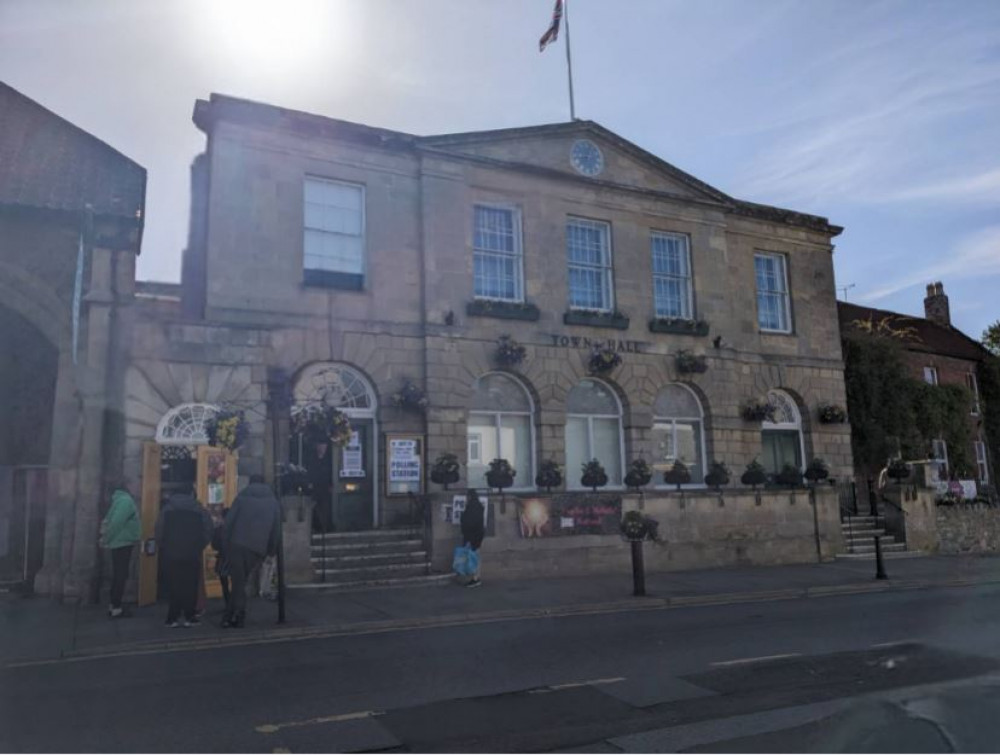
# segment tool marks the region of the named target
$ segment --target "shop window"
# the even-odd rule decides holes
[[[767,400],[775,409],[774,421],[765,421],[762,425],[761,435],[762,443],[761,463],[769,474],[776,475],[788,464],[802,470],[804,453],[800,413],[793,399],[782,391],[772,390],[767,393]]]
[[[622,413],[620,404],[610,387],[595,379],[584,379],[571,390],[567,398],[567,417],[565,429],[566,459],[566,470],[565,479],[568,488],[581,489],[582,465],[595,458],[603,465],[608,476],[609,486],[620,486],[622,482],[623,452]]]
[[[654,404],[654,415],[652,436],[654,452],[653,466],[656,482],[662,482],[662,474],[678,460],[690,470],[692,484],[704,484],[705,462],[703,411],[697,396],[688,388],[680,384],[666,386],[659,394]]]
[[[480,298],[519,302],[523,300],[523,274],[520,217],[515,208],[478,205],[474,209],[474,230],[473,237],[474,259],[474,296]]]
[[[364,186],[313,177],[306,177],[304,185],[304,278],[306,283],[355,290],[363,289],[365,261],[365,233]]]
[[[693,319],[692,294],[692,281],[688,237],[682,234],[653,232],[651,237],[653,272],[655,317],[663,318]]]
[[[491,460],[502,457],[509,461],[516,471],[513,489],[531,489],[534,484],[534,435],[532,402],[526,389],[512,377],[498,373],[491,373],[480,378],[476,383],[467,423],[467,474],[469,487],[487,488],[485,475]]]
[[[571,218],[566,225],[566,238],[569,281],[569,305],[571,309],[578,309],[609,312],[614,310],[612,264],[610,240],[610,227],[608,223],[580,218]]]

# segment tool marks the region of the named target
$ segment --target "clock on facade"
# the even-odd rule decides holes
[[[596,176],[602,172],[604,165],[603,156],[598,146],[588,139],[582,139],[574,142],[571,149],[570,159],[573,167],[580,173],[587,176]]]

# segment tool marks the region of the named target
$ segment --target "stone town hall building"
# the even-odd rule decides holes
[[[216,478],[273,473],[275,463],[311,454],[291,433],[287,410],[269,402],[281,389],[296,407],[322,401],[346,410],[358,435],[349,455],[334,454],[331,526],[346,530],[391,526],[407,505],[407,492],[438,489],[426,480],[426,466],[442,453],[455,453],[462,464],[462,486],[483,487],[487,462],[503,456],[518,470],[511,492],[533,491],[539,464],[551,458],[564,467],[566,490],[580,489],[580,465],[596,457],[609,473],[609,489],[621,489],[629,460],[643,456],[660,473],[679,458],[692,470],[692,488],[703,487],[707,464],[718,459],[738,474],[756,457],[772,472],[821,456],[838,478],[851,470],[849,426],[819,423],[818,406],[845,403],[831,241],[842,230],[827,219],[734,199],[590,121],[428,137],[395,132],[214,94],[194,107],[194,124],[206,135],[207,147],[192,165],[192,211],[181,285],[121,282],[122,292],[113,309],[123,378],[107,397],[113,409],[105,428],[106,471],[123,471],[143,488],[143,510],[193,463],[187,449],[204,443],[204,419],[221,408],[241,408],[250,423],[250,436],[232,470],[216,469]],[[46,534],[53,568],[67,578],[95,564],[90,541],[67,539],[53,511]],[[419,481],[393,477],[388,468],[398,439],[415,440],[422,467]],[[427,397],[425,412],[396,407],[392,399],[408,381]],[[494,357],[503,335],[526,347],[522,363],[500,367]],[[745,402],[767,400],[778,408],[774,421],[748,421],[741,412]],[[594,346],[612,349],[622,363],[597,375],[587,366]],[[74,504],[95,538],[99,499],[81,496]]]

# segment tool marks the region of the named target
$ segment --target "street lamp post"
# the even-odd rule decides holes
[[[276,368],[268,371],[268,391],[272,431],[273,482],[275,495],[279,502],[280,511],[278,523],[277,566],[278,588],[278,623],[284,623],[286,616],[283,525],[284,510],[280,503],[279,448],[279,421],[290,404],[288,393],[288,377],[284,370]]]

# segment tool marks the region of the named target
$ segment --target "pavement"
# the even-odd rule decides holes
[[[277,604],[261,599],[250,600],[248,623],[242,630],[220,628],[221,601],[210,601],[202,626],[184,629],[167,629],[164,625],[165,605],[131,609],[131,618],[110,620],[103,605],[64,605],[47,599],[9,594],[0,597],[0,665],[13,666],[29,663],[213,648],[347,635],[357,635],[569,616],[641,611],[661,611],[687,607],[819,598],[846,595],[957,586],[1000,584],[1000,557],[936,556],[887,561],[888,580],[874,580],[874,562],[856,561],[762,567],[743,567],[647,574],[645,597],[632,597],[631,575],[618,575],[526,580],[486,579],[479,589],[466,589],[450,582],[432,586],[358,589],[348,592],[288,591],[285,623],[277,624]]]

